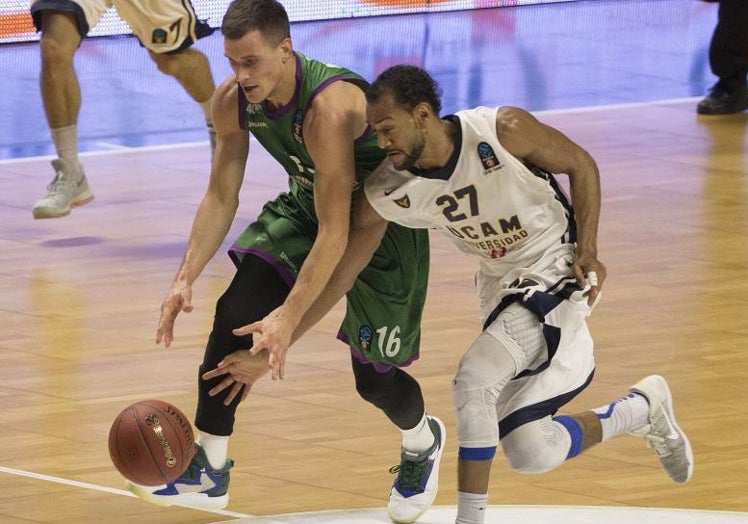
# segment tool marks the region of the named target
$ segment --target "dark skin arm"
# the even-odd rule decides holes
[[[577,224],[576,258],[572,268],[578,285],[583,288],[589,284],[588,303],[593,304],[596,300],[606,276],[606,267],[597,257],[597,239],[601,197],[599,171],[596,163],[589,153],[559,131],[539,121],[527,111],[513,107],[502,107],[497,111],[496,126],[497,137],[504,147],[514,156],[552,173],[566,173],[570,179],[571,198]]]

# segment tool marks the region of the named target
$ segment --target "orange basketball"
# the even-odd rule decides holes
[[[182,412],[172,404],[159,400],[144,400],[128,406],[115,419],[110,430],[108,442],[110,457],[117,470],[126,478],[137,484],[148,486],[162,485],[173,481],[186,470],[195,453],[194,435],[191,424]]]

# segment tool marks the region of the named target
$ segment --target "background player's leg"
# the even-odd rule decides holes
[[[215,90],[215,85],[207,57],[199,51],[192,48],[188,48],[177,52],[164,54],[159,54],[149,51],[151,57],[160,71],[176,79],[200,106],[203,112],[209,134],[212,153],[215,148],[215,133],[213,129],[211,110],[212,97]]]
[[[74,55],[82,40],[74,14],[45,10],[42,14],[42,35],[40,40],[41,66],[40,84],[43,104],[50,129],[57,129],[76,124],[81,104],[81,91],[73,64]],[[74,157],[59,156],[67,160],[77,160],[77,150]]]
[[[739,112],[748,109],[748,84],[746,78],[748,71],[748,3],[743,0],[720,0],[718,21],[712,36],[709,51],[710,66],[713,73],[719,80],[713,87],[710,94],[700,102],[697,109],[700,114],[727,114]]]
[[[34,205],[33,212],[34,218],[52,218],[67,215],[73,206],[85,204],[93,199],[78,158],[77,127],[77,120],[81,104],[81,92],[73,63],[74,55],[82,39],[75,16],[70,13],[44,10],[40,13],[42,35],[40,41],[41,64],[40,83],[42,99],[52,138],[59,158],[52,162],[56,177],[48,188],[49,193]]]

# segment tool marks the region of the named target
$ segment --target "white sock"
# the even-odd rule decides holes
[[[429,449],[435,443],[435,437],[429,425],[426,413],[414,428],[406,430],[401,430],[402,434],[402,447],[409,452],[420,453]]]
[[[458,491],[458,509],[455,524],[483,524],[485,518],[488,494],[477,494]]]
[[[613,436],[624,433],[627,433],[645,426],[648,422],[648,416],[649,406],[647,401],[643,396],[633,393],[629,393],[624,397],[613,402],[608,405],[602,406],[593,410],[597,414],[602,426],[602,442]]]
[[[68,126],[50,129],[51,135],[59,158],[63,159],[75,167],[79,167],[77,132],[77,125],[73,124]]]
[[[197,434],[196,441],[204,450],[211,466],[215,469],[219,469],[223,467],[227,460],[229,436],[220,436],[214,435],[198,430]]]

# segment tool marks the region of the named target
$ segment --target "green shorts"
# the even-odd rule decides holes
[[[419,357],[421,318],[426,296],[429,265],[429,246],[428,231],[406,228],[390,223],[380,246],[347,295],[347,311],[337,337],[350,346],[353,355],[361,361],[372,363],[380,371],[386,371],[391,366],[406,366]],[[316,238],[317,219],[288,193],[283,193],[275,200],[267,203],[256,220],[240,236],[231,248],[229,254],[237,267],[246,253],[258,256],[272,265],[291,287]]]

